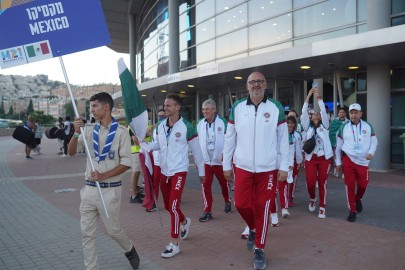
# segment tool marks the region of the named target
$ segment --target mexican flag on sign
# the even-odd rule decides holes
[[[29,57],[34,57],[42,55],[49,54],[50,52],[47,42],[42,42],[44,43],[39,43],[27,46],[26,45],[26,49],[28,56]]]

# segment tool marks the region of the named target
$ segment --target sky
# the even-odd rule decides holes
[[[79,85],[90,85],[104,83],[120,84],[117,62],[119,58],[123,58],[128,68],[129,68],[129,55],[125,54],[117,53],[105,46],[96,48],[67,55],[63,56],[62,57],[70,84]],[[48,75],[48,80],[55,80],[65,82],[65,80],[60,62],[58,57],[5,69],[0,69],[0,74],[5,75],[20,75],[25,76],[29,75],[34,76],[40,74]]]

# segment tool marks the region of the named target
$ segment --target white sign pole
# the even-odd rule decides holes
[[[73,94],[71,90],[70,85],[66,71],[62,57],[59,57],[60,63],[65,79],[69,93],[73,107],[75,114],[76,118],[80,117],[75,103]],[[100,185],[98,181],[95,181],[96,183],[97,188],[101,201],[104,210],[107,218],[108,220],[109,216],[108,213],[104,200],[101,190]],[[87,142],[88,141],[84,138],[84,141],[86,153],[87,157],[90,162],[91,167],[93,172],[95,170],[91,155],[89,149]],[[81,127],[81,132],[84,136],[84,129],[85,128]]]

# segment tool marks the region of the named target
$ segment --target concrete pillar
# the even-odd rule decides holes
[[[130,64],[130,71],[132,74],[135,80],[136,80],[136,18],[134,14],[128,14],[129,34],[129,44]]]
[[[381,171],[386,171],[390,170],[390,161],[391,153],[390,149],[391,135],[391,120],[390,97],[391,84],[390,67],[389,65],[375,65],[367,67],[367,120],[373,127],[378,139],[378,147],[375,156],[370,164],[370,169]]]
[[[170,0],[168,9],[169,13],[169,70],[169,74],[173,74],[178,72],[180,65],[179,42],[179,0]]]
[[[367,30],[370,31],[383,28],[390,27],[391,25],[391,0],[367,0]]]

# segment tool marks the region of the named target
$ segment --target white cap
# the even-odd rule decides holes
[[[356,103],[354,103],[349,106],[349,111],[354,110],[361,111],[361,107],[360,104]]]

